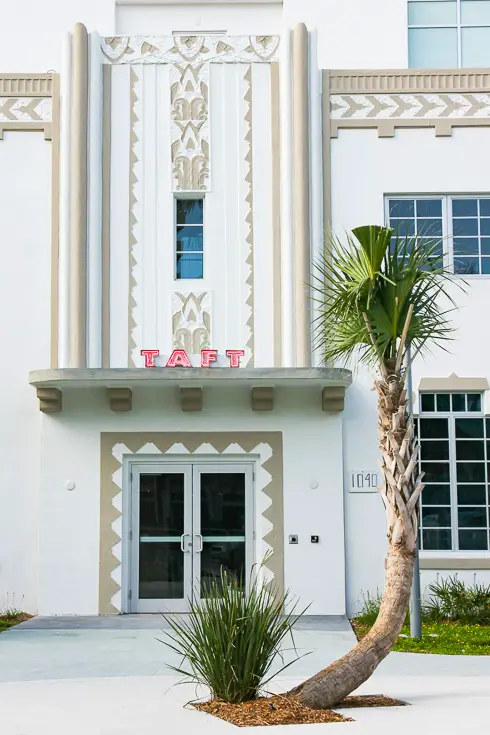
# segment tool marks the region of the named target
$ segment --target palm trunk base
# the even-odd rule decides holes
[[[339,704],[350,694],[367,681],[379,664],[393,648],[406,618],[410,596],[413,574],[414,552],[391,545],[388,552],[385,589],[378,617],[370,632],[348,653],[288,693],[304,705],[314,709],[329,709]]]

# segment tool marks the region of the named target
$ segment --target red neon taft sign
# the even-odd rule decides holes
[[[176,349],[171,354],[165,366],[171,368],[178,367],[192,367],[192,364],[185,350],[183,349]],[[218,353],[216,349],[203,349],[201,352],[201,367],[206,368],[210,368],[212,363],[217,361]],[[240,359],[245,355],[244,350],[226,350],[226,355],[229,359],[230,368],[240,368]],[[143,349],[140,354],[145,357],[145,367],[151,368],[155,366],[155,358],[160,355],[160,351],[156,349]]]

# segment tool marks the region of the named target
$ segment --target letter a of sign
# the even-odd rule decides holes
[[[179,367],[192,367],[191,363],[184,349],[177,349],[173,351],[166,364],[166,367],[172,367],[170,368]]]

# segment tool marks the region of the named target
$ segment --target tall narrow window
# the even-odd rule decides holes
[[[420,469],[424,474],[425,487],[421,496],[421,546],[422,550],[463,551],[487,551],[489,546],[490,436],[490,420],[484,417],[482,411],[482,395],[478,393],[423,393],[421,397],[421,410],[417,428],[420,445]]]
[[[203,208],[204,202],[202,198],[196,199],[185,198],[176,200],[176,279],[203,279]]]

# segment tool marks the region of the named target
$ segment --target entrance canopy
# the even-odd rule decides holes
[[[185,411],[202,411],[203,394],[208,387],[234,388],[241,387],[249,389],[251,398],[251,409],[257,411],[273,410],[275,389],[285,388],[297,390],[318,388],[318,405],[320,410],[338,412],[343,410],[345,390],[352,382],[352,374],[350,370],[335,368],[225,368],[221,367],[203,368],[110,368],[92,369],[88,368],[41,370],[30,372],[29,383],[36,388],[40,410],[49,413],[62,411],[62,397],[64,392],[82,389],[106,389],[109,405],[113,411],[130,411],[132,406],[132,388],[172,388],[180,390],[180,407]]]

